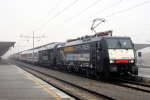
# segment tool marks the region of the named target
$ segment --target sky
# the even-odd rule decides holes
[[[18,52],[18,46],[20,51],[26,50],[33,47],[33,33],[34,31],[35,40],[34,38],[35,47],[43,45],[48,43],[55,42],[64,42],[68,39],[73,39],[87,35],[91,35],[95,34],[90,29],[92,25],[92,20],[96,18],[103,18],[107,20],[105,23],[101,23],[95,30],[99,32],[109,30],[113,30],[113,36],[127,36],[131,37],[134,43],[142,43],[149,44],[150,38],[150,0],[0,0],[0,41],[12,41],[16,42],[15,47],[10,50],[9,53],[10,54]],[[143,51],[149,51],[150,49],[147,48]],[[24,38],[28,36],[30,38]],[[35,38],[40,37],[42,38]]]

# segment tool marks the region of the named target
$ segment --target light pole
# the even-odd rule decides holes
[[[33,68],[34,66],[34,38],[45,38],[44,35],[41,37],[40,36],[36,37],[34,35],[34,30],[33,32],[33,36],[22,36],[22,35],[21,33],[21,37],[28,38],[33,38],[33,52],[32,56],[33,62]]]

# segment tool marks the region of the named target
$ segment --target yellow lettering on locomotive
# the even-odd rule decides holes
[[[80,58],[80,60],[83,60],[83,58]]]
[[[73,47],[65,47],[64,50],[65,52],[69,51],[73,51]]]

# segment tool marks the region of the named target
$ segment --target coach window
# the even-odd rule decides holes
[[[30,53],[29,52],[28,57],[30,57]]]
[[[32,53],[30,53],[29,52],[28,57],[32,57]]]

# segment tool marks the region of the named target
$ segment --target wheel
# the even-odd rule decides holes
[[[86,77],[87,77],[91,76],[89,74],[89,69],[87,67],[86,72]]]
[[[66,68],[67,67],[63,66],[63,72],[66,72]]]
[[[72,73],[73,69],[70,67],[69,66],[68,72],[71,73]]]
[[[138,75],[138,71],[134,71],[134,75]]]
[[[104,78],[104,76],[102,72],[97,72],[96,78],[98,79],[96,80],[100,80]]]

